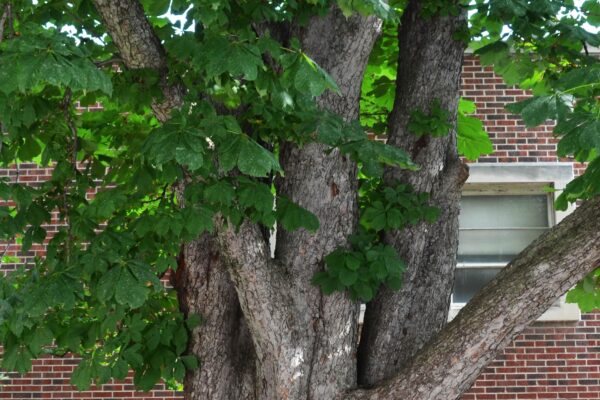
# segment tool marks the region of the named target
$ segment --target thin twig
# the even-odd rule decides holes
[[[63,110],[63,114],[67,125],[71,133],[71,162],[73,170],[73,180],[77,180],[77,151],[78,143],[77,128],[70,112],[70,110],[72,99],[72,92],[70,88],[67,88],[61,104]],[[67,244],[66,249],[67,263],[69,262],[70,256],[70,248],[73,238],[71,224],[69,216],[69,207],[68,200],[69,184],[68,181],[65,185],[63,192],[63,207],[65,214],[65,220],[67,224]]]
[[[12,243],[9,241],[7,241],[6,245],[1,255],[0,256],[0,270],[2,267],[3,263],[3,259],[10,246]],[[20,175],[20,169],[18,161],[15,164],[15,168],[16,172],[15,177],[15,184],[18,184],[19,179]]]
[[[13,20],[12,5],[9,1],[6,5],[7,13],[8,17],[7,22],[8,34],[7,36],[10,40],[14,35],[14,27]]]
[[[2,15],[0,18],[0,43],[4,40],[4,35],[5,25],[9,16],[10,11],[11,11],[9,2],[4,6],[4,10]]]

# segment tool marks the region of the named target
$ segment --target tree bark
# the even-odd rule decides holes
[[[257,226],[247,223],[237,233],[223,224],[218,227],[219,256],[216,251],[209,262],[196,256],[200,250],[216,250],[215,244],[206,238],[185,250],[186,257],[192,256],[182,276],[181,299],[184,311],[198,311],[209,318],[206,329],[200,328],[200,336],[194,335],[191,349],[200,356],[203,368],[221,370],[220,376],[226,383],[232,370],[249,377],[252,371],[240,371],[236,361],[215,352],[225,336],[234,336],[232,322],[238,306],[231,296],[231,289],[223,274],[215,273],[215,267],[227,265],[257,353],[256,389],[257,397],[263,399],[328,399],[355,385],[355,347],[357,331],[358,304],[343,294],[325,296],[309,282],[311,277],[322,265],[322,258],[336,247],[345,245],[348,236],[355,231],[357,219],[356,184],[356,165],[336,152],[327,155],[323,146],[310,144],[301,149],[289,146],[282,150],[282,161],[287,174],[280,185],[281,192],[315,213],[320,219],[321,227],[316,236],[304,231],[287,234],[280,229],[276,261],[270,259],[268,249]],[[370,52],[382,24],[376,17],[344,17],[337,8],[325,16],[312,18],[305,28],[292,28],[301,38],[304,51],[333,76],[342,91],[341,95],[328,93],[319,98],[320,105],[350,119],[357,118],[362,78]],[[164,53],[136,1],[94,0],[97,7],[128,68],[153,67],[164,73]],[[203,384],[216,383],[209,373],[189,375],[187,381],[206,379],[186,385],[186,397],[193,398],[220,398],[241,389],[221,386],[212,393],[201,389]],[[165,102],[153,109],[159,119],[166,120],[171,108],[180,104],[181,94],[163,82]],[[195,298],[197,288],[215,291],[206,304]],[[209,345],[209,354],[200,349],[200,344],[212,343],[211,337],[216,335],[214,345]],[[244,337],[230,343],[240,345],[250,354]],[[214,283],[212,288],[208,288],[208,273]],[[307,168],[316,173],[306,175]],[[220,325],[214,322],[226,318]],[[212,303],[221,300],[222,304]]]
[[[416,355],[396,376],[374,389],[357,391],[342,398],[350,400],[374,400],[393,399],[416,400],[455,400],[473,384],[485,366],[495,358],[499,351],[511,341],[526,327],[542,314],[564,293],[600,264],[600,231],[597,226],[600,219],[600,196],[586,202],[558,225],[540,237],[524,250],[468,303],[451,323]]]
[[[281,162],[286,174],[278,186],[278,191],[314,213],[319,218],[320,228],[314,235],[304,230],[292,232],[278,230],[276,256],[290,274],[296,300],[305,314],[300,329],[306,332],[307,394],[309,399],[330,399],[343,390],[356,386],[356,350],[359,305],[345,294],[323,295],[319,289],[310,283],[313,274],[323,268],[323,257],[338,247],[346,246],[348,236],[356,231],[358,213],[356,164],[335,150],[327,155],[325,146],[312,143],[299,148],[292,144],[284,144],[281,153]],[[336,113],[349,121],[358,118],[362,80],[368,59],[376,39],[380,33],[381,21],[374,17],[364,17],[357,15],[347,18],[335,7],[326,16],[313,18],[307,26],[297,32],[305,52],[333,77],[342,93],[325,92],[318,100],[319,106]]]
[[[456,117],[464,44],[453,39],[453,34],[465,24],[465,10],[457,16],[441,17],[422,17],[420,1],[412,0],[404,12],[399,30],[399,65],[396,83],[395,104],[389,120],[389,144],[402,148],[422,167],[417,173],[388,168],[385,176],[386,184],[409,183],[416,191],[431,193],[431,204],[442,210],[438,220],[432,224],[424,222],[401,230],[387,233],[384,240],[395,247],[407,264],[402,288],[395,292],[383,287],[374,300],[367,305],[359,352],[359,384],[371,385],[394,374],[426,343],[446,324],[449,307],[456,259],[459,203],[461,189],[468,172],[459,159],[456,146]],[[442,108],[449,111],[452,128],[446,137],[417,136],[407,129],[411,113],[416,110],[429,110],[436,99]]]
[[[202,317],[202,325],[191,333],[188,351],[199,358],[202,367],[187,374],[184,384],[184,389],[187,399],[231,399],[250,400],[255,399],[255,354],[253,344],[232,283],[223,262],[215,239],[208,233],[197,240],[183,246],[183,258],[185,265],[180,265],[177,271],[175,286],[177,290],[181,309],[186,315],[196,314]]]
[[[157,70],[161,77],[161,87],[163,94],[163,99],[153,101],[152,108],[158,120],[165,122],[169,117],[170,111],[181,106],[183,102],[184,91],[182,87],[169,83],[167,79],[167,64],[165,52],[152,27],[146,19],[142,5],[136,0],[124,0],[120,1],[110,0],[92,0],[104,23],[127,68],[134,69],[146,68]]]
[[[231,272],[255,345],[259,362],[259,399],[331,399],[356,384],[355,344],[357,340],[358,304],[350,300],[346,294],[324,295],[310,283],[312,275],[322,267],[323,257],[339,246],[345,246],[349,235],[356,229],[358,209],[356,195],[356,165],[336,151],[327,154],[325,146],[311,143],[300,148],[290,144],[283,144],[280,157],[286,175],[277,181],[278,193],[286,196],[316,214],[320,221],[320,227],[316,234],[301,230],[290,232],[278,229],[275,260],[268,260],[266,246],[261,240],[257,228],[245,223],[237,234],[230,230],[221,230],[220,241],[232,265]],[[327,93],[318,100],[320,106],[334,111],[348,119],[357,118],[362,78],[371,49],[380,30],[381,23],[377,18],[356,16],[347,18],[336,8],[325,16],[312,18],[304,29],[294,29],[301,41],[303,50],[331,75],[338,83],[342,94]]]
[[[201,368],[186,374],[184,392],[187,399],[229,400],[234,399],[247,400],[256,399],[255,374],[255,351],[233,285],[225,267],[214,235],[205,234],[197,240],[183,246],[183,261],[177,274],[175,283],[182,312],[186,315],[192,313],[202,316],[202,324],[191,333],[188,350],[200,359]],[[184,93],[182,86],[169,84],[166,79],[167,71],[166,55],[159,40],[146,18],[141,4],[136,0],[94,0],[94,4],[99,13],[127,68],[154,68],[162,75],[163,100],[153,103],[153,111],[159,120],[164,121],[168,119],[171,110],[182,105]]]

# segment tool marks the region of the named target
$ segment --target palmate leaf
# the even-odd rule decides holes
[[[483,127],[483,123],[480,119],[466,115],[476,112],[476,108],[474,103],[460,98],[458,111],[457,124],[457,142],[458,152],[469,160],[476,160],[483,154],[489,154],[493,152],[493,145]]]
[[[319,220],[314,214],[296,204],[284,197],[279,196],[277,202],[276,215],[283,228],[288,231],[292,231],[300,228],[304,228],[314,233],[319,227]]]
[[[260,177],[264,177],[273,172],[282,172],[279,162],[271,152],[243,133],[231,132],[219,138],[221,143],[217,144],[217,151],[219,155],[220,166],[226,173],[236,166],[243,173],[251,176]]]
[[[329,89],[339,94],[340,89],[330,75],[325,71],[316,63],[310,58],[306,54],[302,53],[297,62],[294,78],[294,86],[299,91],[305,91],[307,88],[311,96],[315,97],[321,95],[325,90]]]
[[[521,115],[527,127],[531,127],[539,125],[548,120],[553,120],[560,119],[569,112],[569,107],[568,103],[572,100],[570,96],[552,95],[546,96],[536,96],[526,100],[506,106],[509,111]]]
[[[316,132],[318,141],[329,146],[339,148],[342,153],[349,154],[355,161],[363,163],[363,173],[368,173],[369,175],[378,176],[382,174],[384,165],[389,165],[410,170],[418,170],[419,166],[412,162],[407,153],[401,149],[382,142],[369,139],[363,129],[358,122],[350,123],[346,123],[338,116],[327,113],[322,113],[317,115],[315,119],[307,124],[310,130]]]
[[[585,313],[593,311],[600,308],[600,294],[599,285],[600,269],[597,269],[589,274],[573,288],[567,293],[566,300],[569,303],[576,303],[579,307],[581,311]]]
[[[112,92],[112,86],[109,76],[96,67],[89,59],[84,50],[76,46],[73,40],[61,34],[55,29],[44,29],[34,26],[27,25],[22,29],[27,32],[16,39],[3,43],[0,61],[0,91],[8,95],[15,92],[28,92],[44,84],[48,84],[60,87],[68,87],[75,91],[100,91],[110,96]]]

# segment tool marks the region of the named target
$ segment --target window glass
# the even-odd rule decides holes
[[[468,195],[461,198],[461,210],[459,218],[460,229],[483,228],[515,228],[548,227],[548,220],[547,195]]]
[[[466,303],[474,296],[476,292],[493,278],[502,268],[460,268],[456,270],[453,300],[456,303]]]
[[[462,256],[472,256],[477,255],[486,256],[491,255],[508,256],[509,261],[548,228],[542,228],[540,229],[501,229],[485,230],[481,229],[471,230],[459,230],[459,254]]]
[[[543,194],[535,195],[465,195],[461,200],[461,211],[459,219],[459,237],[458,260],[453,296],[453,303],[465,303],[488,282],[515,256],[542,233],[548,229],[550,225],[548,203],[548,196]]]

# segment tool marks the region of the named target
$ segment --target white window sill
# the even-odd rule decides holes
[[[539,322],[577,322],[581,320],[581,313],[577,304],[573,304],[561,302],[561,304],[552,306],[541,316],[535,321]],[[464,305],[462,304],[452,304],[448,316],[448,322],[455,318]]]

